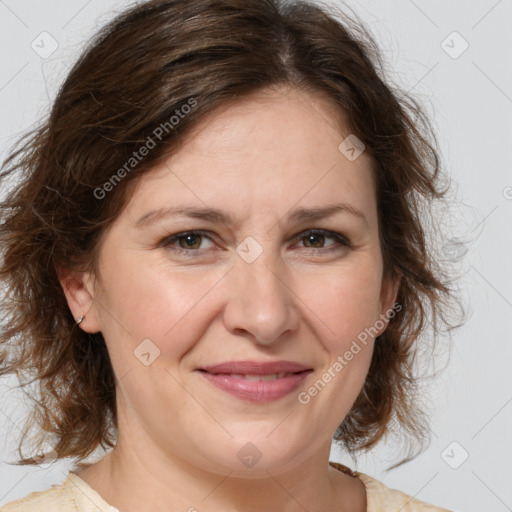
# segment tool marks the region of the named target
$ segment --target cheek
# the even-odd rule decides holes
[[[378,266],[358,262],[358,264],[347,266],[337,272],[331,269],[324,274],[316,274],[310,278],[302,278],[300,298],[311,312],[310,317],[319,330],[319,334],[324,333],[322,337],[331,348],[343,349],[344,345],[356,337],[367,328],[371,327],[379,317],[379,303],[381,284],[381,276]]]
[[[190,349],[191,340],[203,330],[207,321],[205,310],[201,306],[201,301],[208,301],[208,296],[224,273],[216,272],[201,273],[179,272],[171,272],[161,266],[153,266],[141,257],[118,260],[103,267],[103,288],[109,292],[101,300],[102,332],[107,340],[117,340],[111,350],[119,357],[128,358],[129,366],[133,363],[131,355],[143,340],[150,339],[161,352],[176,358]],[[132,350],[125,350],[128,344]]]
[[[321,344],[325,355],[323,366],[316,377],[298,396],[298,401],[310,415],[309,422],[313,424],[312,430],[326,429],[334,431],[351,409],[364,384],[370,365],[373,352],[373,339],[365,330],[374,325],[380,289],[378,274],[375,269],[352,266],[350,273],[345,270],[337,274],[331,271],[326,276],[317,276],[315,292],[308,295],[303,294],[307,307],[303,308],[310,320],[310,324],[315,326],[316,336]]]

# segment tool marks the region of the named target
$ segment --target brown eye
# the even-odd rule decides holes
[[[212,242],[212,238],[207,232],[199,230],[179,233],[167,237],[160,242],[159,246],[187,256],[196,256],[202,253],[206,248],[201,248],[201,243],[207,240]],[[309,230],[297,238],[303,242],[306,249],[316,252],[328,252],[350,247],[350,242],[341,234],[324,230]],[[336,241],[326,246],[325,244],[328,239]]]
[[[304,237],[306,247],[310,247],[314,246],[318,244],[322,244],[325,242],[325,238],[326,238],[323,234],[314,232],[310,233]]]
[[[307,232],[300,239],[304,241],[305,247],[311,249],[324,249],[329,250],[339,249],[341,244],[341,246],[350,247],[350,243],[341,235],[337,233],[331,232],[324,230],[312,230]],[[326,248],[321,246],[325,243],[325,240],[330,238],[337,242],[333,244],[329,244]]]
[[[201,244],[201,239],[202,235],[196,234],[187,234],[177,238],[180,247],[186,249],[198,249]]]
[[[160,247],[168,248],[184,254],[185,253],[193,254],[193,253],[201,251],[201,244],[205,239],[211,241],[211,239],[206,232],[200,231],[191,231],[189,232],[179,233],[166,238],[160,243]]]

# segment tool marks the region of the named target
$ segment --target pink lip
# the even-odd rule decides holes
[[[290,375],[271,381],[251,381],[240,378],[232,377],[226,374],[211,374],[204,371],[200,373],[215,386],[243,400],[261,403],[279,399],[294,391],[306,377],[311,372],[307,371]]]
[[[233,374],[256,375],[267,375],[277,373],[296,373],[311,369],[311,368],[302,364],[290,361],[281,360],[279,361],[268,362],[246,361],[232,361],[210,366],[199,368],[213,374]]]
[[[281,361],[262,363],[251,361],[233,361],[200,369],[201,374],[216,387],[229,393],[240,399],[252,402],[263,403],[282,398],[295,390],[309,374],[313,370],[301,364],[288,361]],[[229,374],[246,375],[268,375],[283,373],[289,374],[271,381],[252,381],[237,377],[233,377]]]

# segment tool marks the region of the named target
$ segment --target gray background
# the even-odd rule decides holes
[[[512,278],[509,265],[511,253],[512,177],[510,150],[512,143],[512,30],[512,0],[435,0],[347,1],[380,42],[394,84],[416,94],[432,117],[440,140],[445,165],[455,184],[460,215],[453,217],[451,237],[473,237],[473,241],[463,246],[461,290],[469,305],[469,317],[464,327],[454,333],[453,349],[445,369],[435,382],[425,381],[425,392],[432,402],[432,443],[427,451],[410,463],[388,473],[383,470],[399,457],[400,440],[389,440],[358,461],[357,469],[422,500],[457,511],[471,512],[512,510],[512,381],[510,370],[512,343],[508,321],[512,316]],[[0,159],[4,159],[12,142],[47,111],[61,81],[92,33],[130,3],[110,0],[0,0]],[[0,379],[0,505],[63,481],[71,464],[65,461],[42,467],[15,467],[6,462],[14,460],[20,422],[23,417],[22,394],[9,389],[13,379]],[[48,58],[43,58],[30,47],[33,41],[42,48],[41,33],[46,31],[58,42],[58,49]],[[330,458],[355,466],[334,448]],[[436,369],[447,363],[443,358]],[[468,49],[459,55],[467,41]]]

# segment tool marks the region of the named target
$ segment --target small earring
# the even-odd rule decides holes
[[[80,325],[83,320],[85,316],[86,315],[81,315],[76,322],[76,325]]]

